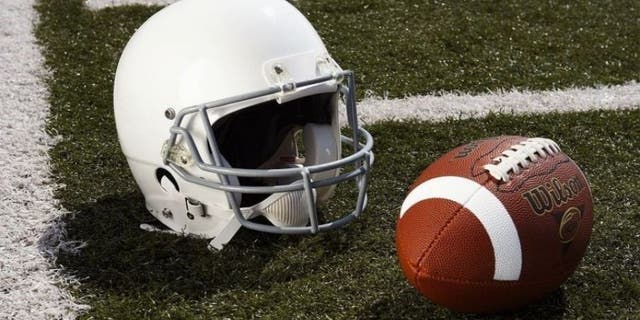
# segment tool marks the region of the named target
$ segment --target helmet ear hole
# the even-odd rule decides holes
[[[167,170],[163,168],[158,168],[155,173],[157,182],[159,183],[161,188],[166,192],[170,192],[170,190],[167,190],[167,183],[169,183],[174,186],[173,187],[175,191],[179,192],[181,190],[180,189],[176,180],[171,173]]]

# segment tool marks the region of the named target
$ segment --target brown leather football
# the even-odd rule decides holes
[[[437,160],[423,171],[411,187],[408,195],[402,205],[396,228],[396,244],[400,265],[410,284],[431,301],[459,312],[485,313],[513,309],[543,297],[561,285],[574,271],[584,254],[590,238],[593,220],[591,191],[586,178],[578,167],[552,140],[541,138],[529,138],[514,136],[501,136],[476,141],[457,147]]]

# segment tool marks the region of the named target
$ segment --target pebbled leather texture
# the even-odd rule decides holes
[[[411,186],[409,192],[426,181],[440,176],[455,176],[467,178],[483,186],[502,202],[516,228],[521,251],[521,271],[518,279],[508,281],[494,280],[495,260],[493,247],[485,227],[463,204],[444,199],[430,199],[421,201],[409,208],[397,222],[396,231],[396,244],[400,265],[410,284],[430,300],[456,311],[482,313],[513,309],[541,298],[562,284],[577,267],[587,248],[593,224],[592,199],[590,188],[584,175],[575,163],[563,152],[539,159],[506,182],[500,182],[489,175],[483,167],[511,146],[528,138],[515,136],[501,136],[475,141],[455,148],[437,160],[424,170]]]

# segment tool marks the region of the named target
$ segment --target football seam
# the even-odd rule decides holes
[[[440,237],[445,231],[452,222],[459,214],[465,207],[465,205],[478,191],[483,188],[479,188],[475,191],[474,191],[464,203],[459,203],[460,207],[452,213],[453,215],[438,232],[434,238],[425,249],[417,260],[415,265],[411,264],[415,269],[417,271],[414,279],[414,283],[418,286],[420,286],[418,279],[420,275],[420,271],[419,267],[421,263],[427,256],[431,249],[439,239]],[[484,188],[489,181],[490,180],[486,180],[481,186]]]
[[[510,138],[503,138],[492,148],[486,152],[477,157],[470,168],[470,176],[473,177],[477,177],[481,175],[486,173],[486,170],[481,170],[479,174],[474,174],[475,169],[479,161],[484,157],[493,152],[504,142]]]

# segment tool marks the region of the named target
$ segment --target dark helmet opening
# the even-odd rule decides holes
[[[273,100],[240,110],[224,117],[214,123],[213,127],[219,150],[231,167],[238,168],[254,169],[259,167],[271,158],[282,144],[284,140],[293,129],[301,127],[308,123],[323,124],[331,124],[332,115],[331,101],[334,93],[325,93],[306,97],[280,104]]]

